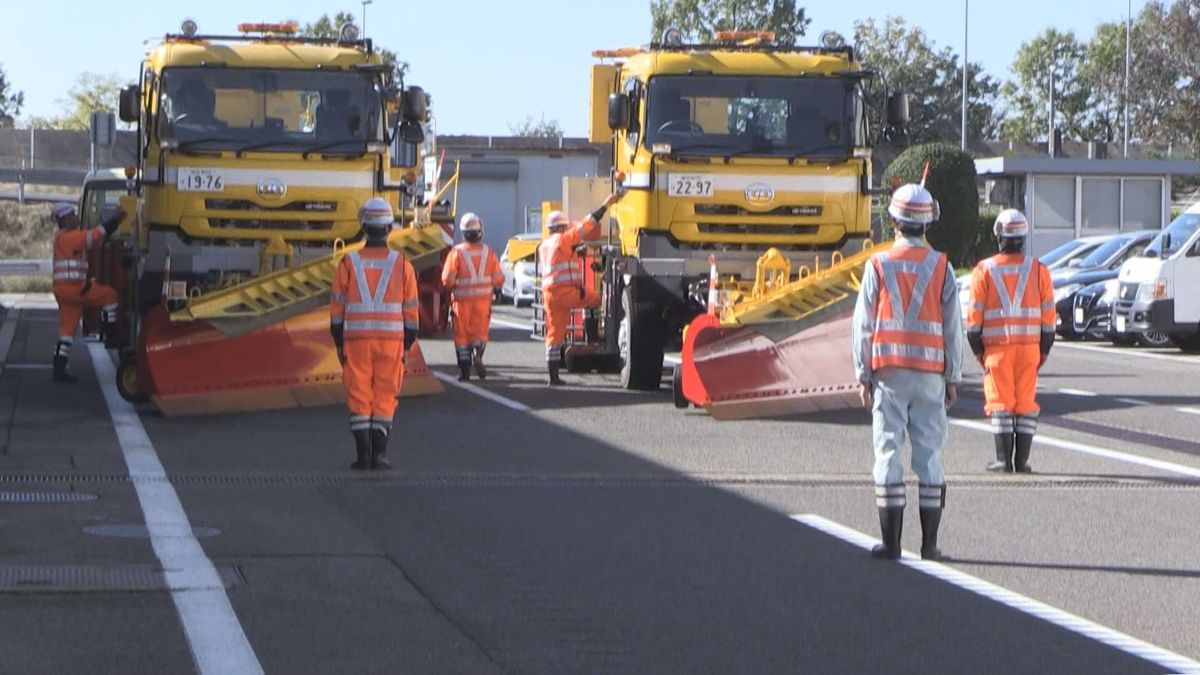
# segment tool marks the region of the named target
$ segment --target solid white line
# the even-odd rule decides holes
[[[4,317],[3,325],[0,325],[0,374],[6,366],[3,362],[7,360],[8,354],[15,336],[15,332],[20,314],[20,308],[11,308]]]
[[[9,363],[3,364],[3,368],[18,370],[39,370],[52,369],[52,364],[46,363]]]
[[[1067,450],[1162,470],[1194,478],[1200,478],[1200,469],[1171,462],[1149,458],[1138,455],[1056,438],[1038,434],[1034,439],[1036,443]],[[992,434],[992,426],[988,424],[968,420],[952,419],[949,424],[960,427]]]
[[[433,371],[434,376],[443,382],[457,387],[475,395],[501,405],[512,410],[519,412],[530,412],[531,408],[522,403],[505,397],[472,384],[468,382],[460,382],[456,378],[439,371]]]
[[[1099,395],[1094,392],[1068,388],[1062,388],[1057,391],[1063,394],[1086,397],[1095,397]]]
[[[1191,659],[1039,601],[988,582],[938,562],[922,560],[906,550],[898,563],[958,587],[1126,653],[1158,665],[1173,673],[1200,673],[1200,663]],[[861,532],[814,514],[796,514],[792,519],[853,545],[868,550],[879,541]]]
[[[1171,361],[1194,365],[1200,365],[1200,358],[1146,352],[1138,350],[1105,348],[1091,345],[1070,344],[1059,341],[1055,343],[1055,348],[1062,348],[1075,350],[1090,351],[1104,354],[1128,357]]]
[[[1190,414],[1200,415],[1200,409],[1194,408],[1183,407],[1179,407],[1175,409],[1179,412]]]
[[[1150,402],[1144,400],[1132,398],[1121,398],[1119,397],[1114,399],[1115,401],[1128,404],[1137,406],[1152,405]]]
[[[119,396],[115,384],[115,368],[107,351],[101,343],[88,343],[88,349],[150,534],[152,547],[160,562],[197,669],[201,673],[263,673],[262,668],[236,616],[217,571],[193,535],[190,523],[134,407]]]
[[[490,321],[492,325],[500,326],[501,327],[532,331],[532,327],[530,324],[510,321],[493,317]]]

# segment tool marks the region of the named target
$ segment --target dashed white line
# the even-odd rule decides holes
[[[109,355],[101,343],[89,343],[88,348],[149,533],[152,547],[159,560],[197,669],[201,673],[263,673],[262,668],[231,605],[223,583],[211,561],[193,535],[190,523],[178,497],[133,406],[119,396],[115,383],[115,368]]]
[[[1192,467],[1133,454],[1038,434],[1034,437],[1036,443],[1067,450],[1143,466],[1200,479],[1200,468]],[[950,424],[963,428],[984,432],[989,434],[993,433],[991,424],[959,419],[951,419]]]
[[[1200,415],[1200,409],[1196,408],[1182,407],[1175,408],[1176,411],[1189,414]]]
[[[1120,350],[1089,345],[1069,344],[1060,341],[1056,343],[1055,348],[1062,348],[1076,350],[1088,351],[1117,356],[1169,361],[1193,365],[1200,365],[1200,358],[1147,352],[1140,350]]]
[[[897,563],[958,587],[1126,653],[1158,665],[1174,673],[1200,673],[1200,663],[1191,659],[1060,609],[988,582],[938,562],[923,560],[906,551]],[[792,519],[853,545],[868,550],[879,541],[858,531],[814,514],[796,514]]]
[[[477,386],[468,382],[462,382],[451,376],[438,371],[433,371],[434,376],[443,382],[451,385],[515,411],[520,412],[528,412],[532,410],[529,406]]]
[[[1060,388],[1057,392],[1064,394],[1085,397],[1095,397],[1099,395],[1097,393],[1088,391],[1068,388]]]
[[[532,330],[532,326],[528,323],[523,323],[505,320],[494,317],[492,317],[490,323],[493,325],[509,328],[523,330]]]
[[[1115,401],[1131,405],[1138,406],[1152,405],[1151,402],[1140,399],[1132,398],[1127,398],[1119,397],[1114,399]]]

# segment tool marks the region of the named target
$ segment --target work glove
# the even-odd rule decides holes
[[[101,226],[105,231],[107,235],[111,235],[117,228],[120,223],[126,215],[124,211],[118,208],[110,217],[101,223]]]
[[[417,331],[409,328],[404,328],[404,350],[405,356],[415,342],[417,338]]]
[[[344,366],[346,362],[346,358],[344,350],[344,328],[343,324],[337,323],[338,324],[331,323],[330,330],[333,341],[335,345],[337,356],[340,364]]]

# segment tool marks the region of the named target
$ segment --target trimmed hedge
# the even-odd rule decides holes
[[[981,225],[974,162],[970,155],[955,146],[943,143],[926,143],[907,148],[888,166],[883,175],[883,185],[893,186],[893,178],[898,178],[900,184],[920,182],[927,161],[930,169],[925,185],[940,205],[941,218],[929,231],[927,237],[933,247],[948,254],[951,263],[956,267],[973,264],[980,237]],[[884,202],[884,239],[894,236]]]

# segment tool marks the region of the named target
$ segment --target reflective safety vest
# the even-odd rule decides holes
[[[559,286],[568,287],[583,287],[585,278],[582,261],[573,249],[586,239],[594,239],[599,236],[600,226],[589,216],[581,223],[571,225],[565,231],[551,235],[538,246],[538,271],[541,281],[541,287],[543,291]]]
[[[442,274],[442,283],[450,289],[454,300],[458,302],[474,300],[491,300],[494,287],[504,284],[504,277],[499,261],[487,245],[462,243],[454,247],[448,256]]]
[[[944,286],[947,267],[947,257],[927,247],[898,245],[871,258],[880,285],[871,348],[871,363],[873,371],[892,366],[928,372],[943,373],[945,368],[945,350],[941,296]]]
[[[980,332],[984,345],[1026,344],[1038,343],[1043,332],[1052,333],[1057,325],[1052,283],[1047,269],[1031,255],[1002,253],[980,262],[973,271],[971,301],[967,317],[967,330]]]
[[[371,247],[352,252],[344,256],[339,264],[331,293],[330,312],[332,324],[343,324],[344,338],[349,339],[368,338],[401,340],[405,329],[414,330],[419,329],[419,312],[418,289],[413,268],[399,252],[381,247]]]
[[[61,230],[56,234],[53,244],[53,284],[84,284],[88,277],[88,269],[87,252],[103,240],[103,228]]]

